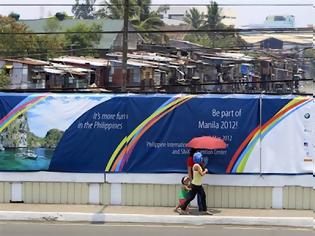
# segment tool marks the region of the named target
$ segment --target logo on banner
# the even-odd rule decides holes
[[[310,117],[310,113],[306,113],[304,116],[305,119],[309,119]]]

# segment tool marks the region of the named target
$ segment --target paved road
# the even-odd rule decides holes
[[[172,225],[151,225],[129,224],[72,224],[50,223],[10,222],[0,222],[0,235],[3,236],[102,236],[106,235],[123,236],[169,236],[167,235],[173,236],[177,235],[184,236],[202,236],[206,235],[221,236],[282,236],[314,236],[314,232],[310,229],[282,228],[259,227],[235,226],[194,226]]]

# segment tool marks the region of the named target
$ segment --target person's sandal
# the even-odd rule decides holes
[[[201,214],[204,215],[212,215],[214,214],[209,211],[202,211]]]
[[[181,215],[188,215],[190,213],[188,211],[184,210],[181,209],[179,213]]]

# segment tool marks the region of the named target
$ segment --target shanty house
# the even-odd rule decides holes
[[[6,73],[10,76],[11,81],[9,87],[11,89],[30,89],[43,88],[44,84],[42,79],[43,73],[42,69],[44,65],[45,66],[49,65],[49,63],[44,61],[37,60],[29,58],[23,58],[19,59],[0,59],[0,68],[4,69]]]

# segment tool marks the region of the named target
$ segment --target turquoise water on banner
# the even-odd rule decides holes
[[[7,149],[3,151],[0,151],[0,170],[11,171],[25,171],[48,170],[51,159],[53,155],[54,150],[45,148],[18,148],[14,149]]]

